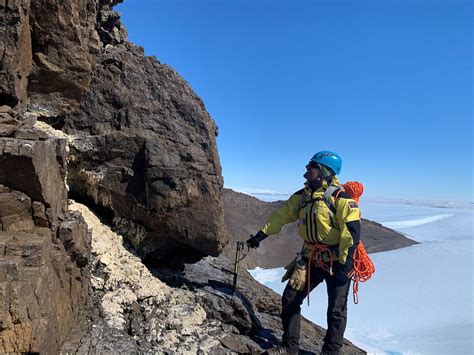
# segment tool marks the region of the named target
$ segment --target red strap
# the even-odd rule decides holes
[[[332,277],[333,273],[332,269],[333,263],[333,255],[329,245],[323,244],[311,244],[305,241],[305,245],[310,249],[310,253],[307,266],[307,297],[308,307],[310,304],[310,299],[311,265],[313,263],[320,268],[328,272]],[[329,254],[330,263],[329,266],[323,261],[322,254],[327,251]]]

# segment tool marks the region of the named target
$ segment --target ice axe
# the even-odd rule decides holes
[[[240,264],[240,261],[244,259],[248,254],[248,252],[244,254],[243,253],[244,247],[245,247],[245,243],[241,241],[237,241],[236,244],[236,251],[234,265],[234,270],[233,275],[234,273],[233,284],[233,295],[235,294],[237,287],[237,283]],[[242,254],[244,255],[242,257],[241,254]]]

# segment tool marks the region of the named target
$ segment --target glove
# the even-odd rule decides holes
[[[333,276],[335,285],[337,286],[341,286],[346,284],[347,283],[349,279],[348,275],[349,271],[347,267],[339,262],[335,262],[333,266],[334,270],[334,274]]]
[[[255,236],[251,236],[246,242],[248,246],[255,249],[259,247],[260,242],[267,238],[267,235],[261,231],[259,231]]]
[[[289,286],[296,291],[301,291],[304,289],[306,282],[306,276],[307,274],[306,267],[300,256],[297,256],[293,261],[288,264],[285,268],[287,271],[282,278],[282,282],[283,282],[289,279]]]
[[[289,280],[296,266],[296,258],[294,258],[289,264],[285,266],[286,273],[284,274],[281,280],[281,282],[285,282],[285,281]]]

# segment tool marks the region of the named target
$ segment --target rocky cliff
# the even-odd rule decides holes
[[[276,344],[280,332],[278,295],[255,282],[244,270],[241,275],[241,287],[233,296],[230,285],[233,276],[229,259],[219,255],[228,241],[224,221],[221,170],[216,145],[216,126],[198,96],[174,70],[151,57],[144,56],[142,49],[128,42],[120,17],[112,8],[119,0],[0,0],[0,183],[0,352],[65,352],[94,353],[106,351],[156,351],[168,353],[242,353],[257,352]],[[304,321],[303,351],[318,352],[321,346],[323,329]],[[345,353],[363,352],[346,342]],[[69,196],[84,204],[68,202]]]
[[[78,200],[94,204],[115,227],[122,230],[142,256],[163,257],[175,252],[181,255],[218,255],[227,242],[223,220],[224,216],[220,195],[223,182],[216,144],[216,127],[200,99],[174,70],[151,57],[145,57],[141,48],[126,41],[126,32],[112,6],[121,1],[109,0],[88,0],[72,1],[44,0],[32,2],[28,0],[7,0],[0,2],[2,43],[0,47],[1,60],[0,79],[1,86],[0,103],[14,109],[10,115],[4,113],[1,121],[6,134],[32,116],[72,135],[68,181],[71,195]]]
[[[67,191],[65,182],[67,153],[67,146],[64,139],[49,136],[47,132],[43,132],[44,137],[40,139],[0,137],[0,297],[1,301],[0,322],[0,352],[21,352],[36,351],[55,352],[61,347],[67,336],[71,327],[88,307],[90,235],[86,224],[80,214],[68,211],[67,204]],[[7,106],[3,106],[2,111],[8,112]],[[20,133],[19,129],[13,133]]]

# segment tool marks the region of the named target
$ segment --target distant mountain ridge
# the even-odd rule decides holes
[[[247,240],[251,234],[256,233],[264,224],[271,213],[282,205],[284,201],[265,202],[251,196],[228,189],[223,189],[223,198],[225,214],[225,222],[231,241],[223,251],[232,259],[235,253],[235,242]],[[273,235],[261,243],[260,248],[251,251],[242,262],[242,267],[253,268],[258,267],[269,268],[282,267],[288,263],[301,248],[303,242],[296,232],[296,222],[283,227],[281,232],[277,235]],[[372,253],[386,251],[405,247],[418,243],[401,234],[378,223],[362,218],[361,238],[368,253]]]

